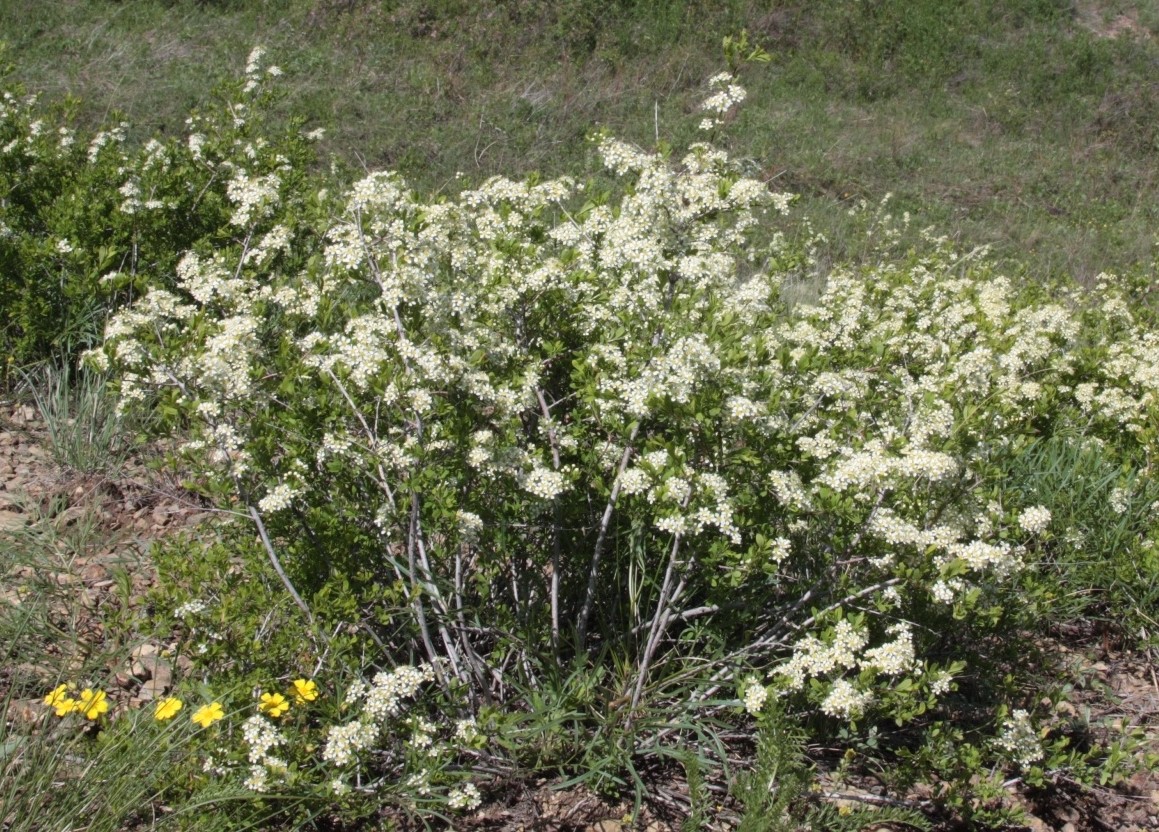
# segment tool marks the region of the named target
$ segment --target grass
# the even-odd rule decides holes
[[[45,363],[26,381],[48,431],[51,452],[55,461],[64,468],[83,474],[104,473],[115,474],[125,462],[130,451],[130,436],[123,418],[116,410],[116,398],[103,375],[83,368],[73,370],[67,362]]]
[[[779,186],[797,193],[835,258],[866,257],[846,211],[862,198],[874,204],[892,192],[895,206],[967,245],[990,245],[1007,266],[1040,278],[1069,275],[1086,282],[1100,271],[1149,267],[1153,260],[1159,191],[1152,157],[1159,144],[1159,18],[1147,3],[1110,0],[1071,3],[1060,0],[794,3],[560,0],[470,4],[456,0],[274,0],[194,3],[189,0],[77,0],[56,4],[14,0],[0,7],[0,23],[18,79],[52,97],[78,96],[78,119],[95,123],[121,111],[143,134],[180,131],[187,109],[208,100],[216,78],[237,74],[250,47],[261,42],[287,72],[283,113],[329,129],[326,150],[354,168],[395,168],[424,189],[452,188],[457,170],[476,180],[491,175],[594,173],[585,136],[597,124],[645,146],[654,145],[657,125],[678,144],[692,136],[703,80],[724,66],[721,37],[745,29],[773,60],[742,69],[750,100],[730,130],[732,148]]]
[[[1039,569],[1045,574],[1037,576],[1042,597],[1036,600],[1035,614],[1060,626],[1082,622],[1141,645],[1153,645],[1159,632],[1150,613],[1159,601],[1159,559],[1148,536],[1159,487],[1143,468],[1113,460],[1099,445],[1057,436],[1030,445],[1005,474],[1004,480],[1024,504],[1038,503],[1047,507],[1061,533],[1049,545]]]

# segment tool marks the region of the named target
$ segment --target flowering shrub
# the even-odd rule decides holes
[[[679,732],[656,714],[697,713],[741,679],[744,709],[759,715],[771,697],[845,732],[890,721],[941,736],[941,716],[982,636],[1012,637],[1019,579],[1051,557],[1055,515],[1040,499],[1005,488],[1001,473],[1040,436],[1090,435],[1132,459],[1150,458],[1155,438],[1155,343],[1108,279],[1099,306],[1075,289],[1047,299],[992,273],[982,251],[963,255],[931,237],[928,252],[829,273],[814,302],[801,302],[810,262],[769,229],[787,221],[791,197],[771,192],[711,144],[695,144],[679,157],[647,152],[602,135],[595,148],[620,186],[597,194],[572,180],[488,181],[452,197],[423,198],[392,173],[373,172],[342,195],[308,192],[288,161],[220,164],[229,232],[180,256],[170,283],[153,286],[114,317],[93,360],[119,372],[123,406],[157,405],[185,439],[184,453],[215,475],[220,504],[252,522],[271,565],[308,622],[320,614],[313,604],[336,578],[368,596],[350,618],[372,620],[385,666],[419,655],[422,671],[385,671],[347,696],[352,718],[329,729],[321,759],[339,769],[365,764],[354,787],[388,780],[404,747],[420,759],[439,727],[422,715],[401,721],[398,703],[426,686],[465,713],[539,687],[562,662],[591,675],[585,707],[623,715],[636,752],[658,751]],[[311,699],[298,689],[266,696],[246,735],[262,766],[292,699]],[[989,751],[1024,766],[1052,761],[1032,751],[1029,712],[998,725]],[[706,109],[712,126],[745,96],[733,77],[717,76]],[[430,781],[412,761],[405,787],[422,796]],[[463,785],[447,801],[469,807],[479,796]],[[249,774],[263,789],[277,765]],[[202,708],[192,718],[210,724],[222,715]]]

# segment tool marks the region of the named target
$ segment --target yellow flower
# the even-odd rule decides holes
[[[159,700],[156,704],[154,718],[158,721],[165,721],[170,719],[178,713],[183,707],[183,702],[175,697],[170,697]]]
[[[260,711],[272,718],[277,718],[281,716],[289,710],[289,703],[283,695],[279,693],[262,693],[259,708]]]
[[[292,692],[296,703],[302,705],[317,698],[318,694],[317,685],[313,680],[297,679],[292,682],[293,688]]]
[[[209,705],[203,706],[192,715],[191,720],[204,728],[224,718],[224,714],[222,706],[219,702],[214,702]]]
[[[63,717],[77,708],[77,701],[67,694],[75,688],[70,684],[62,684],[57,687],[44,698],[44,703],[50,707],[54,708],[57,716]]]
[[[88,720],[95,720],[108,711],[109,707],[105,692],[85,688],[73,709],[83,714]]]

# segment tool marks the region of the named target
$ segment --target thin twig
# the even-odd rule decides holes
[[[312,626],[314,620],[312,613],[295,588],[284,570],[277,554],[271,542],[261,517],[255,506],[249,504],[248,510],[257,527],[260,537],[272,564],[283,584],[295,602],[302,610]]]
[[[327,368],[326,372],[338,389],[363,427],[369,444],[369,449],[373,452],[378,439],[377,434],[370,426],[341,381],[331,368]],[[392,512],[396,510],[396,504],[394,496],[386,477],[385,470],[378,455],[374,453],[379,477],[379,483],[388,501]]]
[[[669,559],[656,608],[651,623],[649,635],[637,674],[637,678],[629,709],[634,712],[639,703],[652,659],[656,649],[670,619],[669,612],[669,594],[682,535],[678,533],[674,536]]]
[[[442,671],[430,634],[426,619],[425,611],[422,599],[421,584],[418,591],[412,593],[412,600],[420,630],[420,634],[430,662],[444,690],[448,689],[447,683]],[[418,584],[415,575],[417,571],[416,566],[416,545],[418,504],[417,495],[412,495],[412,506],[408,531],[407,550],[409,570],[412,583]]]
[[[599,566],[612,516],[622,485],[623,475],[632,456],[634,444],[641,425],[640,421],[635,421],[620,460],[616,478],[602,516],[589,570],[585,599],[577,620],[577,636],[578,648],[582,651],[585,646],[589,619],[593,607]]]
[[[553,653],[558,657],[560,632],[559,598],[561,558],[561,522],[562,518],[561,507],[558,496],[553,499],[553,529],[550,589],[551,619],[551,641]],[[550,414],[549,408],[542,390],[537,386],[535,392],[547,427],[553,462],[553,468],[557,473],[561,467],[558,438]]]

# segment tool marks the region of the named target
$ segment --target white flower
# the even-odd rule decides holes
[[[178,606],[174,611],[174,616],[182,620],[194,616],[208,608],[206,602],[199,599],[195,599]]]
[[[266,764],[274,758],[270,757],[268,752],[272,748],[282,744],[284,739],[277,729],[264,717],[260,714],[249,717],[243,724],[243,737],[250,748],[248,755],[249,761],[254,764]]]
[[[563,493],[566,489],[566,481],[561,473],[537,466],[523,478],[523,488],[530,493],[544,500],[551,500]]]
[[[268,774],[267,770],[263,765],[255,764],[250,766],[250,774],[245,780],[243,784],[249,790],[260,793],[268,792]]]
[[[1002,735],[995,741],[997,745],[1009,753],[1011,759],[1023,767],[1028,767],[1041,760],[1044,755],[1038,736],[1030,720],[1028,712],[1018,708],[1004,723]]]
[[[423,684],[433,679],[433,671],[429,665],[424,664],[417,667],[402,665],[389,672],[385,671],[378,673],[365,694],[363,712],[367,717],[377,723],[382,724],[388,717],[400,715],[403,706],[402,700],[413,697]]]
[[[1040,505],[1034,507],[1028,508],[1021,512],[1018,518],[1018,523],[1023,530],[1031,534],[1039,534],[1045,531],[1048,527],[1051,521],[1051,511]]]
[[[954,603],[956,597],[963,587],[963,583],[958,579],[952,579],[948,581],[942,580],[937,580],[931,588],[931,596],[938,602],[944,604],[950,604]]]
[[[755,677],[749,677],[746,681],[746,691],[743,699],[745,708],[748,713],[752,715],[758,715],[767,700],[768,694],[767,688]]]
[[[259,501],[259,507],[265,514],[280,511],[289,507],[297,493],[292,487],[285,483],[281,483],[270,490],[268,494]]]
[[[460,787],[453,789],[449,792],[447,797],[449,807],[456,810],[463,809],[470,811],[478,807],[481,803],[481,796],[476,786],[470,782]]]
[[[376,725],[359,720],[343,725],[330,726],[326,744],[322,752],[322,759],[337,766],[345,766],[353,762],[357,754],[373,745],[378,738],[379,730]]]
[[[949,673],[941,672],[930,682],[930,690],[935,696],[939,696],[949,691],[953,678]]]
[[[915,656],[911,630],[907,622],[891,626],[890,632],[896,636],[895,641],[865,651],[861,664],[862,668],[872,668],[885,675],[896,676],[913,668]]]
[[[833,686],[821,705],[822,711],[830,716],[847,719],[856,717],[874,700],[871,692],[861,692],[845,679],[839,679]]]

